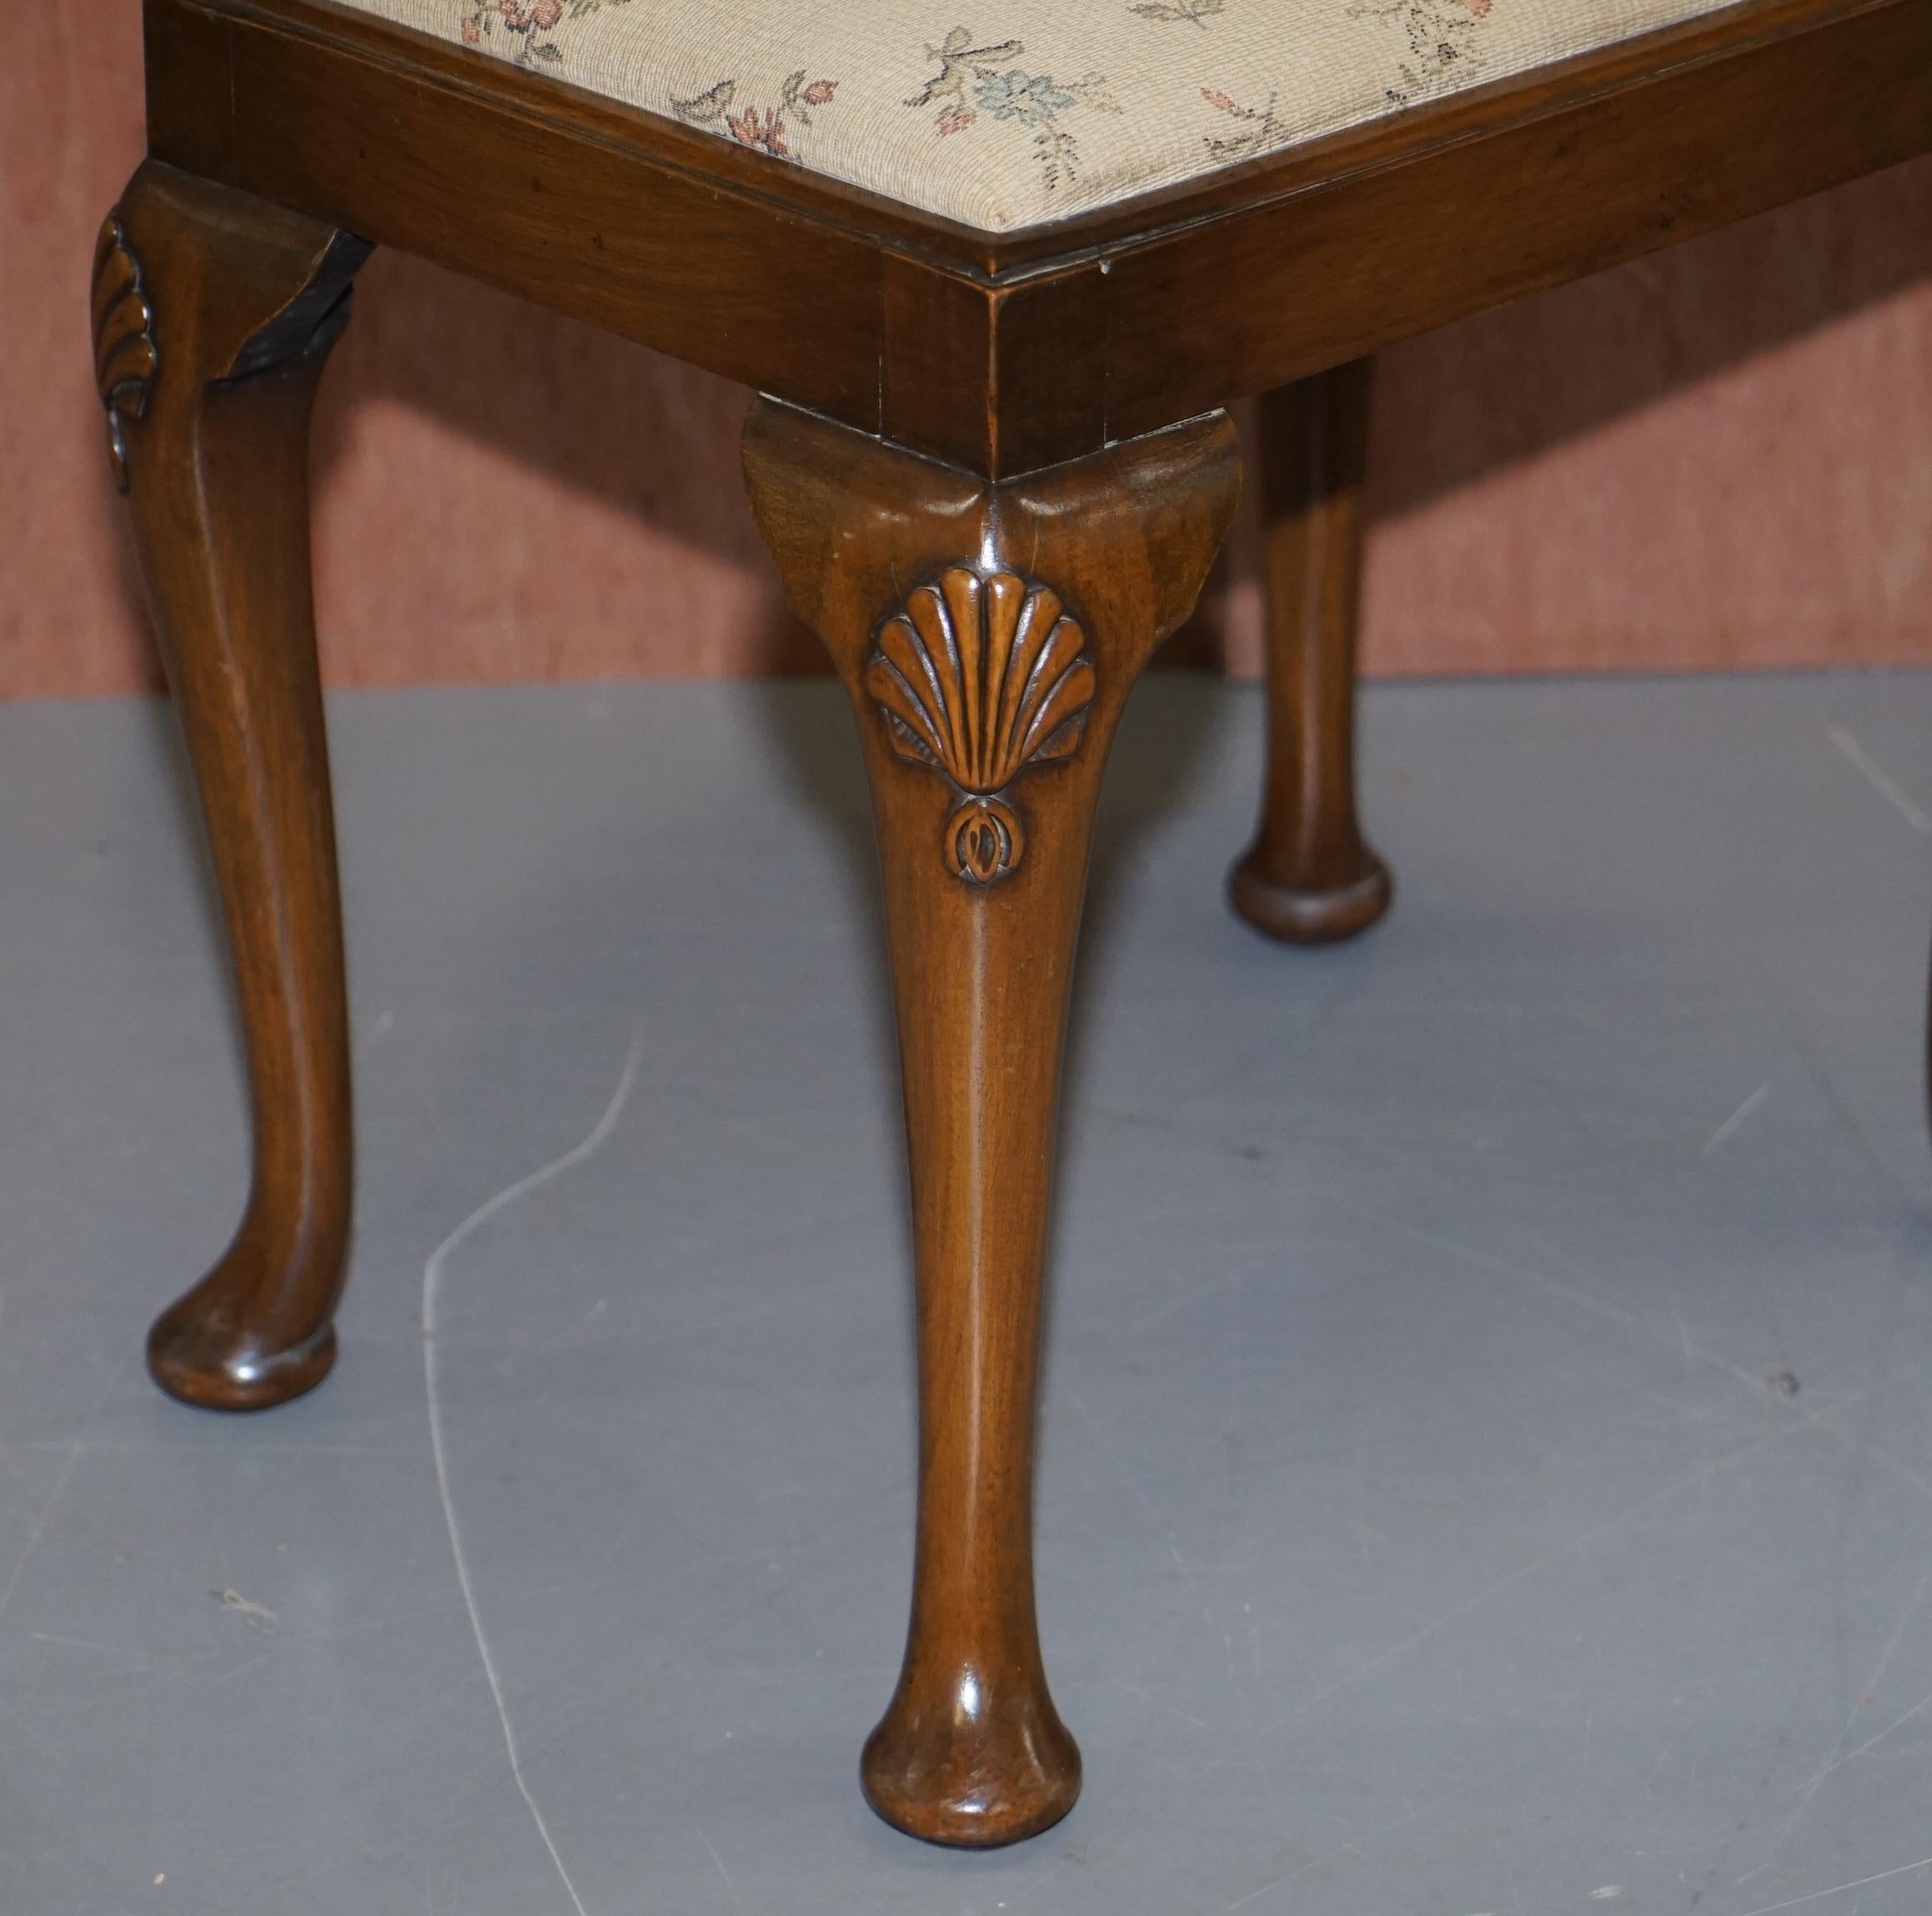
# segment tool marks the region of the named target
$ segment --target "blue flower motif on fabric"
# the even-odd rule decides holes
[[[976,44],[970,28],[952,28],[941,44],[925,48],[928,59],[938,61],[940,70],[904,103],[918,109],[938,104],[936,127],[942,140],[970,129],[983,114],[1033,130],[1032,145],[1046,191],[1078,177],[1079,153],[1076,135],[1061,123],[1061,117],[1080,107],[1117,113],[1103,75],[1090,74],[1077,81],[1057,82],[1049,74],[1031,74],[1011,63],[1025,54],[1024,43],[1016,39]]]
[[[979,78],[973,93],[978,105],[998,119],[1012,119],[1029,127],[1050,126],[1055,114],[1076,105],[1076,95],[1056,87],[1049,75],[1029,77],[1016,67],[1002,73],[989,73]]]

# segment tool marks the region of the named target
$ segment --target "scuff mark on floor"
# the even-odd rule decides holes
[[[1767,1082],[1758,1086],[1715,1131],[1703,1148],[1701,1155],[1708,1158],[1719,1151],[1768,1100],[1771,1094],[1771,1086]]]
[[[1932,820],[1898,785],[1872,760],[1853,735],[1842,725],[1832,724],[1827,726],[1828,735],[1871,786],[1920,835],[1932,836]]]
[[[577,1916],[588,1915],[544,1816],[525,1779],[500,1678],[484,1632],[450,1489],[439,1396],[436,1307],[441,1282],[449,1258],[484,1226],[523,1198],[591,1157],[612,1134],[633,1091],[642,1053],[642,1028],[635,1026],[620,1077],[605,1111],[590,1133],[576,1146],[491,1196],[461,1221],[434,1251],[424,1264],[421,1311],[426,1401],[436,1482],[463,1602],[498,1717],[512,1776]]]

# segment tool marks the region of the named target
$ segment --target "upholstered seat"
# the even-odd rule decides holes
[[[922,0],[844,0],[836,8],[802,8],[796,0],[349,0],[356,8],[690,125],[982,231],[1011,233],[1159,188],[1711,10],[1724,0],[1010,0],[1003,8],[939,8]]]

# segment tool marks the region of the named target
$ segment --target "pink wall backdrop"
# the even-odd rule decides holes
[[[1696,669],[1932,660],[1932,165],[1919,163],[1398,348],[1382,358],[1376,402],[1364,644],[1368,670],[1383,675]],[[379,254],[362,275],[358,314],[326,380],[316,436],[318,594],[325,669],[333,683],[364,685],[726,675],[815,669],[815,647],[786,615],[745,507],[735,457],[742,390],[404,258]],[[137,0],[46,9],[0,68],[0,697],[103,695],[151,688],[157,675],[105,463],[85,331],[86,287],[94,228],[142,150]],[[1260,645],[1252,525],[1235,539],[1187,650],[1252,671]]]

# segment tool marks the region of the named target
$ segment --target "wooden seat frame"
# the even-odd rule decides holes
[[[241,1227],[218,1266],[156,1323],[150,1366],[165,1389],[205,1407],[258,1408],[310,1389],[329,1368],[350,1211],[350,1101],[340,915],[309,574],[307,425],[314,385],[371,244],[398,246],[753,386],[744,459],[755,511],[795,607],[823,637],[851,696],[875,800],[899,1025],[916,1245],[921,1412],[915,1594],[902,1677],[862,1761],[869,1800],[898,1828],[950,1844],[998,1844],[1047,1828],[1072,1804],[1081,1760],[1048,1696],[1034,1623],[1031,1505],[1036,1349],[1064,1014],[1096,790],[1122,705],[1152,650],[1191,608],[1234,509],[1240,471],[1227,404],[1260,394],[1271,608],[1271,762],[1259,837],[1232,880],[1237,907],[1280,937],[1343,936],[1380,915],[1389,881],[1355,824],[1350,735],[1366,357],[1381,344],[1909,158],[1932,146],[1932,0],[1759,0],[1064,223],[1001,237],[966,229],[662,119],[319,0],[147,0],[148,153],[102,233],[93,305],[98,379],[162,645],[203,796],[241,991],[253,1105],[255,1175]]]

